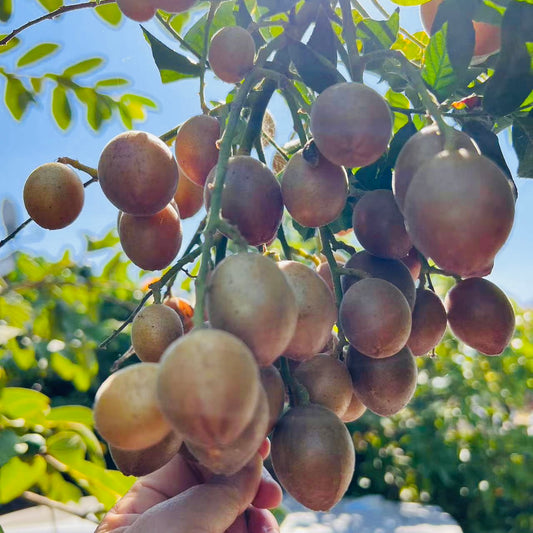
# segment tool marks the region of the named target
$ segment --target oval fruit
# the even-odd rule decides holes
[[[367,278],[356,283],[344,294],[339,311],[339,316],[343,331],[350,344],[359,351],[368,356],[376,358],[384,358],[392,356],[405,346],[411,332],[411,311],[407,301],[399,289],[387,281],[376,278]]]
[[[273,260],[258,254],[241,253],[224,258],[213,271],[208,284],[206,304],[209,321],[213,327],[228,331],[240,338],[250,347],[260,365],[267,366],[276,360],[285,350],[294,334],[298,317],[298,308],[295,295],[287,279]]]
[[[30,217],[40,226],[46,229],[60,229],[70,225],[79,215],[84,205],[84,187],[77,175],[70,167],[61,163],[53,162],[44,164],[36,168],[28,177],[25,184],[23,194],[24,203]]]
[[[142,309],[135,317],[132,324],[131,335],[132,345],[135,352],[140,359],[145,362],[159,362],[164,350],[175,340],[184,334],[183,325],[179,316],[174,310],[167,306],[162,304],[153,304]]]
[[[316,269],[316,272],[324,281],[333,294],[335,294],[335,290],[334,285],[331,269],[328,262],[324,261],[319,264]],[[343,264],[337,261],[337,267],[343,267]]]
[[[481,278],[471,278],[460,281],[446,294],[445,305],[447,310],[448,322],[454,334],[466,344],[487,355],[500,355],[511,340],[515,327],[515,317],[512,305],[504,293],[496,285],[489,281]]]
[[[293,374],[297,381],[305,387],[309,395],[310,403],[319,404],[331,410],[339,417],[343,416],[348,408],[353,394],[351,378],[346,366],[336,358],[323,354],[319,354],[312,358],[301,363],[295,370]]]
[[[162,9],[169,13],[180,13],[187,10],[195,4],[197,0],[152,0],[153,4],[157,6],[158,9]]]
[[[289,358],[297,360],[305,360],[317,354],[330,338],[332,328],[337,318],[337,308],[333,295],[325,283],[315,271],[303,264],[295,261],[282,261],[277,265],[286,277],[295,295],[298,309],[298,317],[295,331],[284,352]]]
[[[447,323],[446,311],[442,302],[437,294],[430,290],[424,289],[418,289],[415,305],[412,316],[412,327],[410,336],[407,345],[415,356],[425,355],[436,347],[441,340],[445,332]]]
[[[385,259],[376,257],[366,251],[362,251],[353,255],[345,264],[345,268],[351,268],[363,271],[374,277],[386,280],[394,285],[400,290],[407,300],[411,309],[414,308],[416,293],[415,285],[408,268],[400,260]],[[352,276],[343,275],[341,278],[342,289],[344,293],[355,283],[359,280]]]
[[[346,203],[348,191],[348,185],[346,171],[341,167],[330,162],[324,157],[320,157],[317,166],[312,166],[304,159],[302,150],[293,155],[284,171],[281,183],[281,189],[284,204],[291,215],[300,225],[307,227],[319,227],[331,223],[339,217]]]
[[[416,386],[418,373],[415,359],[408,347],[405,347],[396,354],[388,358],[377,359],[365,356],[350,346],[347,354],[346,363],[352,378],[354,393],[369,410],[380,416],[390,416],[397,413],[408,404],[414,393]]]
[[[109,445],[128,450],[140,450],[153,446],[162,440],[172,430],[162,413],[157,400],[157,381],[158,365],[154,363],[138,363],[121,369],[109,376],[100,386],[96,394],[93,410],[95,427]]]
[[[352,167],[363,167],[375,162],[386,151],[392,132],[392,117],[387,102],[376,91],[359,83],[352,82],[348,83],[339,83],[329,87],[320,94],[313,105],[310,117],[310,126],[314,140],[319,150],[328,160],[337,165]]]
[[[182,243],[182,230],[181,223],[177,209],[170,203],[164,209],[152,216],[139,217],[122,213],[119,219],[118,231],[121,245],[125,253],[132,262],[140,268],[147,270],[160,270],[168,267],[177,255]]]
[[[256,246],[270,242],[276,236],[283,214],[283,203],[280,186],[275,177],[268,167],[250,156],[236,156],[229,159],[224,181],[221,210],[222,216],[237,227],[242,235],[250,245]],[[210,206],[211,193],[214,183],[216,172],[215,166],[209,174],[206,184],[204,196],[206,207]]]
[[[406,230],[403,217],[390,190],[378,189],[366,193],[356,204],[353,211],[353,226],[356,237],[360,244],[370,253],[379,257],[393,259],[400,259],[406,256],[412,248],[412,242]]]
[[[410,272],[412,277],[415,282],[419,279],[422,267],[422,266],[418,251],[413,247],[410,251],[405,257],[401,258],[401,262],[406,265]]]
[[[338,503],[346,491],[352,478],[355,462],[355,453],[351,437],[345,426],[333,412],[321,406],[310,404],[289,409],[276,425],[272,438],[271,460],[275,473],[282,486],[300,503],[315,511],[326,511]]]
[[[228,26],[221,29],[214,34],[209,45],[208,59],[210,66],[217,77],[228,83],[239,83],[244,77],[253,67],[255,54],[256,50],[254,41],[249,32],[239,26]]]
[[[181,220],[186,219],[191,217],[199,211],[203,205],[203,200],[204,192],[203,188],[199,186],[190,180],[181,172],[176,192],[174,196],[174,201],[176,202]]]
[[[198,115],[192,117],[182,124],[177,133],[175,143],[175,152],[178,165],[180,169],[186,177],[197,185],[203,187],[210,171],[217,164],[219,153],[217,143],[221,135],[219,122],[216,118],[206,115]]]
[[[285,402],[285,389],[283,380],[277,368],[272,365],[260,368],[260,376],[261,382],[266,393],[269,407],[269,422],[267,434],[269,434],[278,420],[282,413]]]
[[[407,228],[416,248],[444,269],[464,277],[472,276],[487,266],[507,239],[513,225],[515,206],[513,194],[506,177],[499,167],[486,157],[461,149],[457,151],[443,151],[421,167],[412,180],[405,199],[404,214]]]
[[[156,214],[160,211],[172,200],[177,188],[178,180],[178,170],[177,165],[168,146],[157,137],[149,133],[140,131],[129,131],[120,134],[113,138],[104,148],[100,157],[98,167],[98,177],[102,190],[111,203],[125,213],[137,216],[147,216]]]
[[[150,1],[144,0],[117,0],[117,4],[121,12],[127,17],[138,22],[145,22],[151,19],[155,14],[157,8]]]
[[[175,296],[170,296],[163,301],[163,304],[169,307],[175,311],[179,316],[183,325],[184,333],[187,333],[193,329],[193,323],[194,309],[189,301],[183,298]]]
[[[359,399],[355,394],[352,394],[351,400],[349,405],[347,409],[344,413],[340,418],[344,423],[348,423],[353,422],[360,418],[366,411],[366,407]]]
[[[161,410],[174,429],[187,440],[208,447],[226,445],[235,440],[250,422],[258,402],[260,385],[258,368],[248,347],[236,337],[224,331],[213,329],[202,329],[193,331],[174,342],[167,348],[159,365],[157,384],[158,399]]]
[[[402,214],[404,210],[405,197],[410,184],[414,176],[421,166],[426,163],[444,149],[445,141],[437,125],[431,125],[423,128],[409,139],[402,148],[398,155],[395,165],[392,183],[392,188],[396,202]],[[472,139],[465,133],[457,130],[453,130],[452,134],[457,149],[463,148],[474,153],[479,153],[478,147]]]

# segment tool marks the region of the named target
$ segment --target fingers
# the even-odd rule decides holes
[[[223,476],[213,476],[205,484],[193,486],[182,493],[154,506],[137,519],[127,533],[146,533],[146,531],[164,531],[170,533],[189,533],[193,531],[209,533],[224,533],[248,506],[256,494],[260,483],[262,460],[258,453],[251,462],[235,475],[227,477]]]
[[[266,468],[264,466],[263,468],[262,478],[255,496],[252,502],[253,506],[263,509],[268,509],[276,507],[282,502],[282,491],[279,485],[272,477]]]
[[[263,509],[259,509],[255,507],[250,507],[247,512],[247,527],[248,525],[247,533],[279,533],[279,526],[274,516],[270,511]]]

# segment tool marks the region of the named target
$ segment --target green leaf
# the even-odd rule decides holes
[[[51,499],[63,503],[74,502],[78,502],[83,495],[82,490],[72,483],[65,480],[61,473],[57,471],[48,471],[46,475],[39,479],[38,485],[41,492]]]
[[[21,81],[17,78],[13,77],[8,77],[7,79],[4,98],[6,106],[12,115],[16,120],[20,120],[26,111],[30,103],[35,101],[32,93],[28,91]]]
[[[13,0],[0,0],[0,21],[3,22],[7,22],[11,16],[12,15],[13,7]]]
[[[306,241],[314,237],[316,233],[316,228],[313,228],[305,227],[301,225],[293,219],[292,220],[292,224],[294,228],[300,235],[304,241]]]
[[[272,15],[281,12],[289,11],[297,4],[298,0],[258,0],[257,5],[267,8],[268,15]]]
[[[12,355],[13,359],[16,364],[22,371],[27,371],[36,364],[35,356],[35,350],[33,345],[26,347],[19,345],[17,339],[12,339],[6,344],[6,348]]]
[[[39,93],[42,91],[43,85],[43,78],[35,77],[31,77],[30,79],[30,83],[35,93]]]
[[[96,83],[95,88],[114,88],[122,86],[129,85],[130,84],[129,80],[127,80],[123,78],[110,78],[106,79],[100,80]]]
[[[23,492],[29,489],[38,482],[38,480],[46,473],[46,462],[44,458],[40,456],[34,456],[31,462],[23,461],[17,457],[13,457],[10,461],[0,468],[0,478],[3,482],[0,483],[0,504],[5,504],[20,496]]]
[[[54,43],[41,43],[30,50],[20,57],[16,64],[17,67],[19,68],[27,66],[43,60],[49,56],[59,50],[59,45]]]
[[[313,50],[328,60],[332,65],[336,65],[337,59],[337,38],[333,29],[330,21],[323,7],[321,5],[318,11],[314,30],[307,44]]]
[[[0,54],[6,53],[20,44],[20,40],[15,37],[11,39],[4,45],[0,46]],[[0,34],[0,40],[6,37],[7,34]],[[1,3],[2,0],[0,0]]]
[[[51,12],[56,10],[63,6],[63,0],[36,0],[49,12]]]
[[[168,24],[180,35],[185,25],[190,19],[190,13],[188,10],[181,13],[172,16]]]
[[[34,390],[16,387],[4,387],[0,393],[0,411],[9,418],[14,419],[20,418],[32,423],[36,421],[42,422],[49,409],[50,399],[45,395]]]
[[[71,123],[72,116],[72,112],[66,91],[62,86],[59,85],[54,88],[52,95],[52,113],[55,120],[58,125],[62,130],[66,130]]]
[[[397,5],[402,6],[416,6],[424,4],[429,2],[433,0],[391,0],[391,2]]]
[[[363,47],[365,54],[377,50],[387,50],[391,48],[397,38],[399,30],[399,11],[398,9],[385,21],[379,20],[365,19],[357,25],[357,35],[363,42]]]
[[[104,21],[112,26],[117,26],[121,22],[122,18],[122,14],[117,4],[112,3],[110,4],[102,5],[95,8],[94,7],[94,11],[98,17],[99,17]]]
[[[0,324],[0,346],[5,344],[12,339],[21,334],[22,330],[18,328],[8,325]]]
[[[20,454],[16,450],[16,445],[20,443],[21,441],[20,437],[11,429],[2,429],[0,432],[0,467],[4,465],[14,457]]]
[[[530,112],[530,116],[523,118],[515,119],[512,129],[512,135],[513,145],[519,161],[518,176],[525,178],[533,178],[533,116]]]
[[[110,230],[104,237],[100,239],[95,238],[87,236],[85,237],[87,242],[87,251],[91,251],[100,250],[106,248],[111,248],[115,246],[119,242],[119,238],[115,230]]]
[[[100,67],[104,60],[101,58],[95,57],[77,63],[69,67],[64,71],[62,75],[66,77],[72,77],[87,73]]]
[[[185,78],[196,77],[200,76],[200,68],[199,64],[193,62],[185,56],[178,53],[168,47],[151,34],[141,25],[146,40],[150,44],[154,60],[159,71],[162,83],[168,83]]]
[[[92,410],[88,407],[76,405],[64,405],[66,406],[53,407],[47,415],[47,420],[58,422],[73,422],[81,424],[88,427],[93,427],[94,423]]]
[[[410,107],[410,103],[406,96],[401,93],[396,92],[391,89],[386,92],[385,98],[389,103],[393,107],[407,109]],[[405,125],[406,125],[409,119],[407,115],[403,113],[394,111],[394,120],[393,131],[396,132]]]

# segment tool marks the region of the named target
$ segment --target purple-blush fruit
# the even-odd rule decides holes
[[[491,282],[481,278],[469,278],[459,282],[449,291],[445,299],[448,321],[454,335],[466,344],[487,355],[500,355],[511,340],[515,327],[515,315],[512,305],[501,289]]]
[[[137,22],[145,22],[151,19],[155,14],[157,7],[149,0],[117,0],[117,4],[121,12],[127,17]]]

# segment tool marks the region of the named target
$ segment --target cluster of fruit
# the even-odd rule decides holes
[[[332,273],[333,263],[324,263],[316,270],[294,260],[277,262],[258,253],[239,252],[222,259],[209,274],[206,291],[206,327],[190,329],[191,308],[181,303],[154,304],[143,309],[132,323],[132,346],[142,362],[113,373],[99,388],[94,407],[96,428],[109,444],[115,461],[124,472],[142,475],[160,466],[181,450],[215,473],[230,474],[240,469],[254,454],[272,431],[272,465],[282,485],[300,502],[314,510],[328,510],[342,497],[351,479],[355,462],[353,444],[344,423],[358,419],[367,408],[384,417],[398,412],[410,401],[417,382],[415,356],[430,353],[443,336],[447,323],[460,340],[488,355],[501,354],[515,330],[512,305],[494,284],[482,278],[490,272],[495,256],[509,235],[514,219],[514,194],[504,173],[481,153],[467,134],[445,127],[430,126],[413,136],[402,148],[395,167],[393,190],[367,191],[353,210],[353,230],[363,248]],[[237,232],[251,246],[268,245],[276,238],[285,206],[294,220],[306,227],[322,227],[337,219],[348,202],[347,169],[375,163],[386,151],[393,131],[389,105],[376,91],[360,83],[346,82],[330,86],[319,95],[311,108],[310,127],[314,142],[312,158],[305,149],[293,154],[279,182],[271,169],[248,155],[235,155],[226,162],[220,212],[231,237]],[[193,116],[180,127],[175,142],[175,159],[167,145],[149,133],[133,131],[118,135],[102,150],[97,176],[105,196],[119,209],[118,230],[124,252],[139,267],[150,270],[166,269],[178,254],[182,239],[181,218],[195,214],[204,200],[208,211],[214,190],[221,132],[218,120],[208,115]],[[24,196],[29,213],[43,227],[58,228],[75,219],[83,204],[83,187],[74,173],[65,165],[51,164],[39,168],[29,177]],[[253,66],[255,47],[249,34],[241,28],[224,28],[212,38],[209,63],[221,80],[238,83]],[[435,292],[414,285],[428,259],[460,280],[447,295],[445,307]],[[350,343],[344,355],[332,328],[338,320],[339,341]],[[293,402],[282,417],[286,385]],[[121,1],[119,6],[131,17],[133,2]]]

